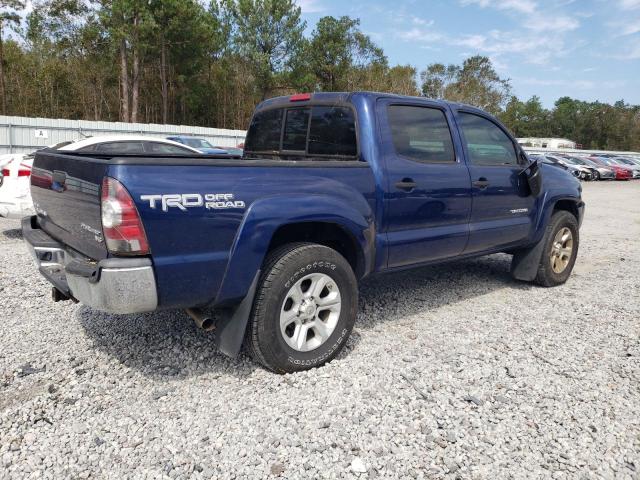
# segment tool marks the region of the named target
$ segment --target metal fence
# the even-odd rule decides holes
[[[140,134],[158,137],[165,137],[169,135],[190,135],[209,140],[214,146],[232,147],[244,142],[246,132],[242,130],[234,130],[188,126],[132,123],[36,118],[9,116],[0,116],[0,154],[7,153],[28,153],[41,148],[62,142],[80,139],[91,136],[110,135]]]

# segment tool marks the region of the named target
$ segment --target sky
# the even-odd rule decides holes
[[[421,70],[431,63],[460,64],[467,57],[478,54],[490,57],[501,77],[510,79],[514,94],[523,100],[537,94],[545,107],[551,107],[559,97],[568,96],[588,101],[598,100],[611,103],[623,98],[627,103],[640,104],[640,0],[354,0],[298,0],[310,33],[319,18],[326,15],[360,18],[360,29],[383,48],[391,65],[409,64]]]

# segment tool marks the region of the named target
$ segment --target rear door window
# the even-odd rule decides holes
[[[456,161],[452,138],[444,112],[435,108],[405,105],[389,105],[388,110],[388,121],[396,154],[412,160],[423,163],[452,163]]]

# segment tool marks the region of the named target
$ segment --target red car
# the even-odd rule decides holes
[[[614,170],[616,180],[629,180],[633,177],[633,173],[631,169],[610,162],[607,158],[595,156],[589,156],[588,159],[600,165],[605,166]]]

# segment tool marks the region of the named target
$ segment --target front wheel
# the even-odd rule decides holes
[[[306,243],[294,243],[274,250],[266,259],[253,308],[245,343],[253,358],[267,368],[278,373],[287,373],[305,370],[320,366],[334,358],[344,346],[355,322],[358,300],[357,280],[349,263],[335,250],[321,245]]]
[[[558,211],[553,214],[544,239],[545,244],[535,280],[540,285],[547,287],[557,286],[566,282],[570,275],[576,261],[579,244],[579,229],[576,217],[567,211]]]

